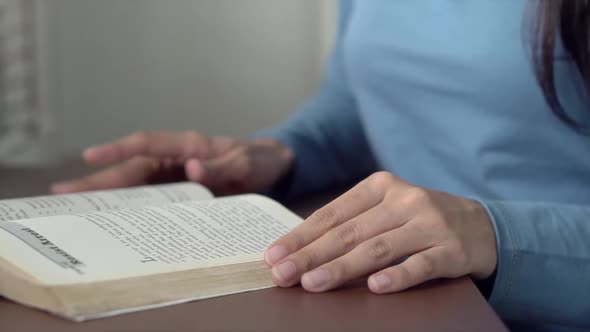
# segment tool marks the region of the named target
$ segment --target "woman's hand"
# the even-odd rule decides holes
[[[275,141],[268,139],[261,139],[253,141],[241,141],[228,137],[210,137],[193,132],[170,133],[146,132],[139,132],[111,143],[87,149],[82,156],[87,163],[95,165],[114,165],[84,178],[54,184],[51,189],[53,193],[63,193],[132,186],[155,182],[186,179],[202,183],[218,194],[224,194],[265,190],[279,180],[292,166],[293,155],[289,149]]]
[[[380,172],[371,176],[346,193],[316,212],[295,229],[271,245],[265,254],[265,259],[272,267],[272,275],[276,284],[283,287],[292,286],[300,282],[306,290],[314,292],[328,291],[348,281],[371,274],[368,280],[368,286],[374,293],[386,293],[400,291],[434,278],[453,278],[470,274],[476,278],[487,278],[494,272],[497,262],[495,234],[490,220],[484,208],[475,201],[414,186],[386,172]],[[406,257],[403,262],[393,265]]]

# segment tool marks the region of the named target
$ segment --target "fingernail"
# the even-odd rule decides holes
[[[204,170],[202,164],[196,159],[191,159],[186,162],[186,171],[189,178],[193,181],[199,181],[203,180],[204,172]]]
[[[200,172],[202,171],[202,166],[199,160],[195,159],[189,159],[187,162],[187,167],[191,168],[193,171]]]
[[[378,274],[378,275],[370,277],[369,282],[371,288],[375,291],[382,291],[388,289],[391,285],[391,279],[388,275],[384,274]]]
[[[331,280],[331,274],[328,270],[324,269],[318,269],[305,274],[304,274],[301,281],[302,285],[306,288],[310,288],[315,289],[319,288],[323,286]]]
[[[266,262],[270,265],[272,265],[286,257],[288,254],[288,252],[285,246],[281,245],[275,245],[267,250],[265,253],[265,258]]]
[[[272,272],[276,279],[282,281],[289,281],[295,276],[296,272],[296,267],[294,263],[290,261],[286,261],[272,268]]]

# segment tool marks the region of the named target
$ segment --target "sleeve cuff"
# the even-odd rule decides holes
[[[498,263],[497,264],[496,275],[490,295],[489,302],[502,317],[506,317],[508,313],[502,311],[509,306],[507,302],[512,291],[512,287],[514,283],[514,278],[515,270],[519,263],[519,251],[520,245],[512,226],[512,219],[510,215],[501,205],[501,203],[492,201],[478,201],[486,210],[492,222],[496,237]]]

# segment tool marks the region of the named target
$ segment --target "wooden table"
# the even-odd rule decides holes
[[[0,297],[0,331],[196,331],[337,331],[341,332],[352,331],[508,331],[468,277],[459,279],[435,281],[398,294],[384,295],[372,295],[363,283],[323,294],[311,294],[298,287],[287,289],[276,288],[210,299],[81,323],[75,323],[55,317],[46,313],[15,304]],[[46,194],[49,182],[86,174],[90,170],[78,161],[46,168],[30,169],[0,169],[0,199],[32,195]],[[304,217],[327,198],[318,195],[293,204],[289,207]]]

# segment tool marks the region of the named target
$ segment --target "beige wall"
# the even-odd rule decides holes
[[[36,36],[36,27],[38,23],[35,14],[34,0],[0,0],[0,165],[11,163],[16,164],[26,161],[38,161],[47,159],[47,149],[44,143],[48,128],[48,123],[39,101],[39,78]]]
[[[54,156],[68,156],[91,144],[107,141],[135,130],[156,129],[170,130],[193,129],[205,132],[243,136],[280,120],[304,100],[315,88],[321,76],[322,61],[328,51],[333,32],[334,0],[99,0],[38,0],[42,4],[43,84],[44,105],[54,117],[56,126],[49,141]]]

